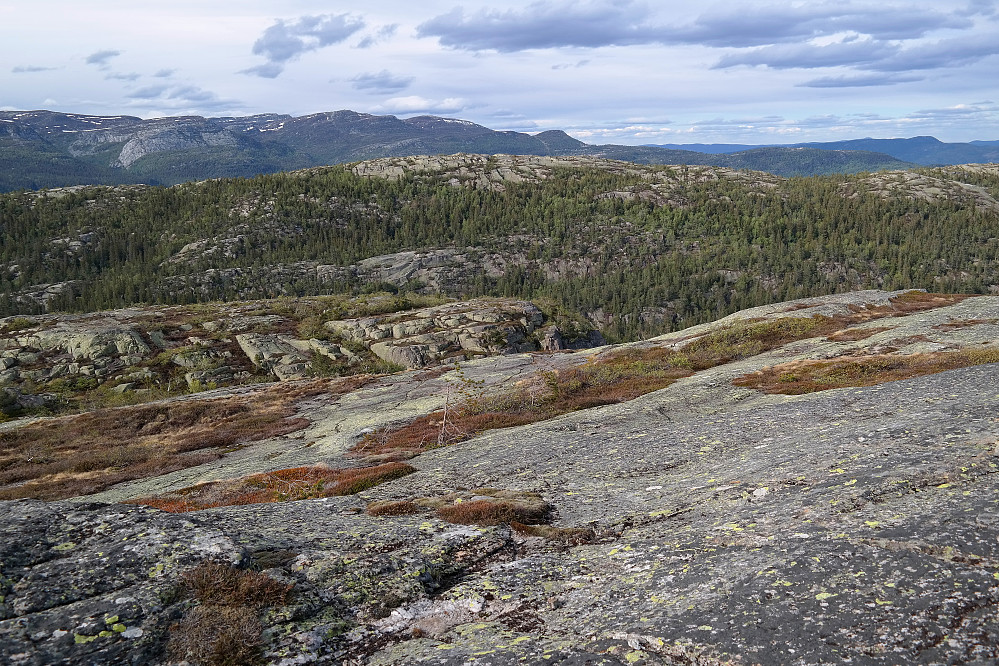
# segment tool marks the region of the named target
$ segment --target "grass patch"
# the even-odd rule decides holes
[[[774,366],[736,379],[733,383],[738,386],[752,388],[769,393],[796,395],[838,388],[869,386],[937,373],[947,370],[999,362],[999,349],[984,349],[905,355],[881,355],[817,361],[802,361]]]
[[[299,467],[252,475],[238,479],[200,484],[159,496],[137,499],[129,503],[141,504],[176,513],[219,507],[301,500],[354,494],[388,481],[403,477],[418,470],[399,461],[371,467],[336,469],[321,465]]]
[[[259,663],[262,628],[258,615],[261,608],[285,604],[292,585],[281,583],[261,573],[237,569],[229,565],[206,561],[181,575],[181,586],[201,603],[185,614],[184,618],[171,626],[167,652],[171,661],[199,664],[207,666],[237,666]]]
[[[945,331],[957,330],[978,325],[994,325],[999,323],[999,320],[995,319],[967,319],[965,320],[952,320],[932,327],[935,329]]]
[[[539,512],[531,507],[511,501],[473,500],[438,509],[437,514],[441,519],[451,523],[460,524],[474,524],[486,526],[515,522],[537,523],[544,518],[544,512]]]
[[[296,431],[308,425],[310,421],[296,417],[296,405],[299,400],[320,394],[341,395],[358,388],[369,380],[365,377],[355,377],[341,382],[317,381],[295,386],[277,385],[256,393],[209,400],[186,400],[102,410],[30,424],[0,434],[0,486],[0,499],[32,498],[54,500],[98,492],[120,482],[152,477],[218,459],[228,448]]]

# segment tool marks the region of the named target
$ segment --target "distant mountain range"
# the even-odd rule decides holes
[[[974,141],[966,143],[944,143],[930,135],[909,138],[877,139],[869,138],[832,142],[818,142],[761,146],[740,144],[665,144],[650,146],[655,148],[692,150],[710,154],[728,154],[763,148],[810,148],[833,151],[864,151],[885,154],[900,160],[924,166],[996,162],[999,158],[999,141]]]
[[[297,117],[276,114],[212,118],[194,116],[148,119],[126,116],[95,116],[44,111],[0,111],[0,192],[81,184],[174,183],[212,178],[246,176],[382,157],[462,153],[567,156],[589,155],[639,163],[709,165],[765,171],[784,176],[812,175],[909,168],[914,165],[999,161],[999,142],[976,142],[972,144],[945,144],[931,138],[867,140],[792,146],[693,146],[682,146],[589,145],[557,129],[536,134],[493,130],[466,120],[424,116],[402,119],[390,115],[379,116],[344,110]]]

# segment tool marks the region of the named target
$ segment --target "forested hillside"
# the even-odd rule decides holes
[[[456,156],[451,158],[396,158],[245,179],[215,180],[169,187],[89,187],[0,195],[0,315],[56,310],[82,311],[144,303],[183,303],[385,289],[438,292],[452,296],[490,295],[550,299],[567,310],[583,313],[611,339],[630,339],[673,330],[763,303],[870,287],[983,293],[999,287],[999,166],[957,167],[909,172],[783,179],[767,174],[712,167],[645,166],[586,158]]]

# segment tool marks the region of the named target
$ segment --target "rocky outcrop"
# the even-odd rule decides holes
[[[381,316],[327,322],[325,326],[333,335],[365,344],[381,359],[410,368],[419,368],[438,364],[448,358],[531,351],[540,349],[534,333],[544,321],[544,314],[530,302],[507,300],[476,300]]]
[[[311,359],[315,353],[337,362],[348,364],[357,364],[361,359],[347,349],[318,339],[303,340],[281,335],[247,333],[236,335],[236,340],[247,357],[259,368],[272,373],[281,381],[286,381],[305,378],[309,374]]]
[[[732,382],[774,369],[877,357],[883,370],[912,355],[999,349],[999,297],[941,300],[932,308],[909,313],[900,293],[857,292],[761,307],[715,322],[631,345],[559,354],[515,354],[463,362],[460,371],[398,373],[331,400],[305,402],[300,408],[313,424],[298,433],[239,448],[204,466],[120,486],[75,504],[22,501],[0,504],[8,520],[0,526],[0,661],[24,664],[167,663],[168,627],[205,605],[172,592],[181,572],[210,557],[252,568],[293,587],[289,599],[261,614],[261,661],[271,664],[651,664],[996,663],[999,651],[999,363],[986,363],[902,380],[800,394],[769,393]],[[406,422],[442,406],[448,385],[498,391],[595,363],[623,350],[686,351],[724,327],[815,316],[852,318],[837,331],[739,355],[634,400],[571,412],[547,421],[491,431],[410,459],[417,472],[349,497],[215,508],[179,515],[93,501],[118,501],[207,481],[324,462],[334,467],[358,464],[345,450],[378,427]],[[512,496],[538,497],[552,525],[464,525],[445,522],[441,511]],[[407,510],[370,515],[365,510],[400,504]]]

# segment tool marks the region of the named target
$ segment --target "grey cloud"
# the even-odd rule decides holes
[[[11,69],[12,73],[33,73],[57,70],[58,68],[54,67],[34,66],[16,66]]]
[[[580,68],[585,66],[590,63],[590,59],[584,59],[573,63],[565,63],[553,65],[552,68],[554,70],[561,70],[575,68]]]
[[[748,47],[791,42],[842,32],[854,32],[885,40],[918,38],[935,29],[969,27],[973,23],[966,18],[933,11],[922,11],[911,6],[897,7],[888,5],[874,6],[855,6],[848,4],[821,3],[796,6],[777,6],[748,8],[733,4],[729,11],[703,15],[690,25],[664,31],[663,40],[678,43],[694,43],[718,47]]]
[[[364,27],[364,21],[349,14],[331,15],[303,16],[294,21],[279,20],[265,31],[261,37],[257,39],[252,48],[252,53],[266,58],[269,62],[243,71],[249,73],[268,78],[274,78],[280,74],[285,64],[303,54],[343,41]]]
[[[417,33],[419,37],[437,37],[442,45],[467,50],[493,50],[509,52],[531,49],[561,47],[594,47],[657,42],[654,29],[643,24],[651,13],[646,5],[628,0],[617,0],[609,2],[569,3],[536,2],[521,12],[515,11],[481,10],[467,17],[461,7],[433,18],[418,26]]]
[[[351,79],[354,89],[366,91],[373,93],[394,93],[408,88],[414,79],[413,77],[393,76],[388,70],[384,70],[375,74],[365,74],[359,75]]]
[[[724,56],[714,66],[715,70],[741,65],[763,65],[775,69],[832,67],[846,65],[862,65],[884,60],[898,53],[898,46],[868,39],[834,43],[823,46],[814,46],[806,44],[785,44],[770,46]]]
[[[365,36],[357,45],[357,48],[368,48],[382,41],[391,37],[396,33],[399,24],[391,24],[382,27],[372,35]]]
[[[283,65],[278,63],[267,63],[243,70],[239,73],[252,74],[264,78],[268,78],[273,79],[280,75],[283,71]]]
[[[825,88],[868,87],[876,87],[894,85],[909,82],[921,81],[925,77],[915,76],[903,76],[884,74],[868,74],[870,75],[829,77],[821,77],[798,84],[798,87]]]
[[[231,108],[239,105],[237,101],[221,99],[213,92],[191,85],[183,85],[158,84],[152,86],[148,86],[132,92],[127,96],[135,101],[135,105],[162,108],[184,109],[194,107],[202,109],[213,108]]]
[[[907,118],[922,120],[969,120],[981,118],[994,118],[999,110],[999,106],[987,101],[974,104],[961,105],[953,107],[937,109],[928,109],[920,110],[908,115]]]
[[[159,78],[169,78],[174,74],[175,70],[173,69],[162,69],[153,74],[154,77]]]
[[[111,73],[105,76],[105,79],[112,80],[135,81],[140,78],[140,74],[132,72],[134,73]]]
[[[994,16],[997,12],[996,4],[995,0],[971,0],[965,8],[959,9],[956,13],[963,16]]]
[[[170,90],[166,97],[169,99],[177,100],[177,99],[200,103],[213,101],[217,99],[215,93],[210,92],[195,86],[183,86]]]
[[[141,88],[130,93],[126,96],[133,99],[154,99],[163,95],[171,86],[166,85],[154,85]]]
[[[965,65],[999,53],[999,42],[994,35],[981,35],[976,37],[953,38],[906,48],[895,55],[873,64],[868,69],[890,72],[933,69]]]
[[[730,119],[717,118],[698,121],[689,124],[695,126],[738,126],[762,124],[782,123],[786,120],[780,116],[775,116],[767,116],[752,118]]]
[[[724,10],[706,13],[688,25],[658,25],[652,22],[652,12],[646,4],[629,0],[598,0],[583,4],[543,1],[533,3],[523,10],[483,10],[467,15],[460,7],[431,19],[418,26],[417,34],[422,37],[437,37],[442,45],[467,50],[494,50],[504,52],[557,47],[593,47],[642,44],[699,44],[708,46],[742,48],[794,42],[842,32],[856,32],[881,40],[914,39],[936,29],[969,27],[973,22],[967,17],[905,6],[874,6],[826,3],[806,3],[799,6],[778,6],[748,7],[738,4],[727,5]]]
[[[86,63],[98,66],[101,69],[106,69],[110,67],[109,60],[122,54],[117,50],[102,50],[90,54],[85,60]]]

